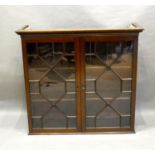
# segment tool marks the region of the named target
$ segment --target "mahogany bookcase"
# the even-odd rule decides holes
[[[75,133],[122,132],[134,132],[135,111],[136,89],[137,63],[138,39],[139,32],[143,32],[143,29],[135,24],[131,24],[128,28],[104,29],[56,29],[42,30],[30,29],[29,26],[25,26],[21,29],[15,32],[21,36],[25,82],[29,130],[29,134]]]

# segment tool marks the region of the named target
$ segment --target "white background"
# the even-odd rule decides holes
[[[91,150],[98,149],[113,149],[111,150],[124,149],[130,150],[133,149],[155,149],[155,72],[155,6],[0,6],[0,149],[51,149],[60,150],[67,149],[74,150],[87,149]],[[126,26],[133,22],[136,22],[144,28],[144,32],[140,34],[139,43],[138,69],[137,92],[136,121],[136,134],[103,134],[95,135],[63,135],[41,136],[27,136],[27,117],[26,113],[23,72],[20,38],[14,31],[26,24],[28,24],[34,28],[99,28],[121,26]]]

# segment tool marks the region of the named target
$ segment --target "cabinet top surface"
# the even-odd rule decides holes
[[[28,34],[49,34],[47,33],[52,34],[73,34],[90,33],[138,33],[143,31],[143,28],[134,23],[128,26],[129,27],[121,28],[95,28],[97,29],[93,28],[88,28],[72,29],[32,29],[27,25],[26,25],[22,28],[16,31],[16,33],[21,35]]]

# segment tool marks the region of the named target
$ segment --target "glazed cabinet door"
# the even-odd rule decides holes
[[[134,84],[136,76],[135,71],[132,67],[136,67],[134,59],[136,56],[136,48],[135,39],[131,37],[132,38],[124,37],[105,37],[97,38],[93,37],[91,38],[85,39],[84,44],[84,70],[83,74],[84,74],[83,78],[84,82],[85,92],[84,96],[85,96],[84,108],[85,108],[84,114],[85,118],[85,127],[86,131],[110,131],[129,130],[133,127],[134,113],[134,100],[135,88]]]
[[[28,102],[29,122],[30,130],[37,132],[47,132],[45,131],[53,132],[51,131],[58,132],[68,132],[77,131],[79,122],[78,114],[80,109],[78,109],[77,100],[78,96],[77,91],[77,82],[76,82],[78,74],[75,68],[77,68],[76,53],[76,48],[75,41],[71,39],[65,39],[48,39],[41,41],[37,41],[29,40],[23,43],[25,48],[24,47],[25,55],[25,68],[26,74],[28,73],[27,80],[26,78],[27,84]]]

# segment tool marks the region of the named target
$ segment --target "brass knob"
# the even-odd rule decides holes
[[[84,85],[81,87],[83,91],[84,89],[85,91],[85,86]]]

